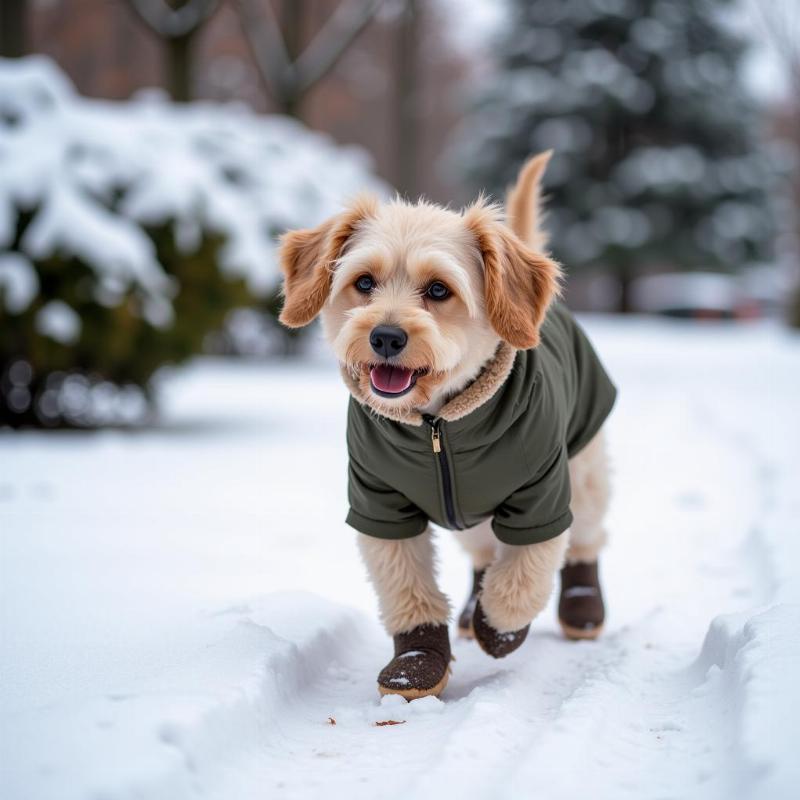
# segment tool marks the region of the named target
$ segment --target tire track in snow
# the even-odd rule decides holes
[[[376,626],[363,622],[361,644],[357,649],[335,648],[328,652],[329,668],[318,681],[312,682],[281,706],[283,712],[261,742],[260,752],[223,771],[225,780],[206,790],[209,797],[254,797],[269,789],[287,798],[317,796],[321,793],[359,798],[374,798],[378,789],[381,797],[434,796],[438,784],[446,785],[448,770],[470,775],[471,786],[464,796],[489,796],[492,792],[493,761],[501,769],[519,751],[531,729],[546,726],[583,682],[585,671],[595,668],[580,646],[565,659],[557,654],[563,645],[551,631],[532,636],[518,662],[491,662],[471,643],[458,643],[455,649],[459,668],[449,684],[445,702],[431,700],[409,704],[376,701],[375,676],[388,651],[387,639]],[[497,745],[487,753],[479,743],[489,733]],[[390,719],[406,722],[402,725],[377,727],[375,721]],[[336,719],[336,726],[327,722],[329,717]]]
[[[741,795],[740,770],[735,762],[728,697],[708,685],[706,673],[697,666],[700,644],[683,641],[664,642],[663,619],[675,610],[655,607],[654,613],[624,632],[626,646],[623,658],[607,662],[604,680],[589,678],[562,709],[562,720],[535,743],[498,796],[513,798],[544,782],[547,799],[579,797],[590,786],[595,797],[617,798],[668,797],[728,798]],[[749,510],[733,531],[720,527],[705,529],[699,542],[686,553],[691,572],[685,578],[687,588],[713,581],[718,586],[707,605],[686,603],[685,614],[695,616],[704,627],[718,602],[722,611],[763,601],[770,581],[765,571],[765,556],[758,540],[754,538],[755,523],[765,504],[763,466],[741,439],[722,434],[697,407],[688,412],[689,429],[707,446],[695,448],[694,453],[705,453],[704,468],[713,475],[717,461],[727,462],[729,473],[726,489],[752,495],[745,504]],[[668,567],[678,574],[684,571],[678,559]],[[574,754],[574,769],[568,768],[570,752]]]
[[[594,798],[737,797],[737,775],[727,699],[711,686],[704,672],[695,665],[710,620],[719,613],[747,609],[762,601],[769,578],[752,559],[764,556],[751,535],[763,505],[766,483],[751,452],[710,422],[702,408],[677,392],[665,391],[647,418],[639,417],[620,438],[614,534],[605,569],[611,612],[609,631],[596,643],[570,643],[559,639],[545,613],[525,646],[507,661],[491,662],[470,643],[457,644],[455,672],[443,699],[404,707],[378,705],[374,678],[391,650],[375,624],[360,623],[357,647],[334,644],[324,655],[330,666],[285,701],[258,745],[207,792],[209,797],[260,797],[275,792],[286,798],[344,794],[351,798],[436,797],[456,791],[461,799],[536,796],[553,800],[592,794]],[[645,454],[640,443],[651,440],[650,419],[669,421]],[[386,716],[405,718],[406,724],[377,729],[373,722]],[[630,404],[644,401],[630,392]]]

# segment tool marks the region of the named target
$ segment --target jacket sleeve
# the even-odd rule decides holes
[[[394,489],[366,470],[351,452],[349,462],[348,494],[350,509],[346,519],[347,524],[364,534],[385,539],[398,539],[409,538],[423,533],[427,528],[428,520],[424,513],[401,493]]]
[[[526,483],[515,491],[495,510],[492,526],[495,534],[500,541],[512,545],[526,545],[542,542],[555,537],[568,529],[572,522],[572,514],[570,510],[570,485],[566,444],[560,444],[545,460],[543,467]]]

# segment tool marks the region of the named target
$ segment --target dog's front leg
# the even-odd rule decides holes
[[[382,622],[394,641],[394,657],[381,672],[378,679],[378,689],[383,694],[395,693],[411,699],[431,694],[438,695],[447,683],[451,656],[447,624],[450,613],[449,601],[437,586],[435,558],[430,529],[410,539],[388,540],[359,534],[359,547],[378,598]]]
[[[483,650],[495,657],[503,657],[519,647],[526,637],[530,623],[545,606],[553,590],[555,575],[563,564],[569,539],[567,531],[552,539],[531,545],[499,545],[496,559],[486,570],[478,603],[473,620],[475,637]]]
[[[450,613],[449,601],[437,586],[435,556],[430,529],[412,538],[396,540],[382,539],[362,534],[358,535],[359,548],[378,599],[382,623],[391,636],[407,632],[421,625],[447,625]]]

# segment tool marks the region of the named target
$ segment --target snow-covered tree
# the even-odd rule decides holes
[[[365,187],[381,188],[360,151],[341,148],[295,121],[280,117],[260,117],[241,107],[206,104],[173,104],[154,96],[123,104],[80,98],[52,61],[32,57],[0,61],[0,424],[87,425],[133,419],[146,407],[141,391],[161,364],[178,362],[200,351],[207,339],[233,310],[246,305],[276,306],[278,276],[274,256],[277,235],[286,228],[312,226],[339,209],[343,199]]]
[[[555,152],[546,179],[552,249],[570,270],[595,266],[615,273],[621,284],[621,308],[627,308],[629,280],[641,269],[711,269],[735,270],[768,257],[774,222],[765,191],[771,176],[771,158],[758,141],[756,112],[740,78],[740,65],[746,43],[729,25],[730,0],[508,0],[509,18],[495,50],[501,55],[497,70],[466,125],[468,143],[460,158],[470,166],[475,184],[500,196],[524,159],[534,151],[552,148]]]

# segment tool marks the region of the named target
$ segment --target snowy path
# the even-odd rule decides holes
[[[611,426],[616,492],[610,524],[612,543],[603,564],[610,614],[606,635],[596,643],[567,643],[557,633],[552,607],[540,617],[521,651],[495,663],[469,642],[456,642],[454,673],[442,701],[378,701],[373,680],[390,651],[344,524],[343,396],[334,371],[202,365],[168,382],[166,428],[139,436],[6,436],[1,439],[0,520],[2,539],[2,675],[3,798],[189,798],[433,797],[486,798],[790,798],[800,778],[796,757],[800,692],[791,681],[800,669],[799,432],[795,412],[800,386],[800,344],[769,330],[688,329],[663,324],[594,322],[591,330],[623,393]],[[451,539],[442,534],[442,582],[458,604],[466,587],[467,565]],[[375,726],[390,718],[404,725]]]

